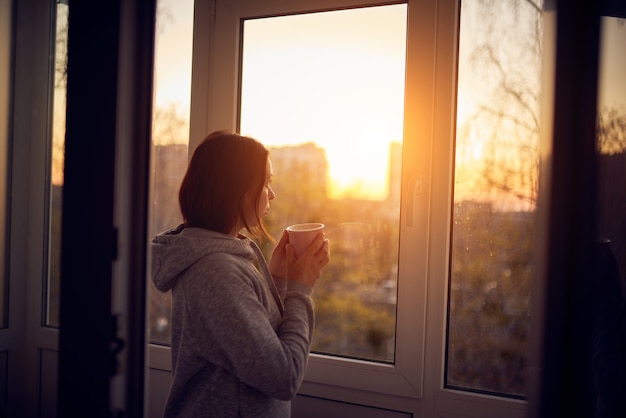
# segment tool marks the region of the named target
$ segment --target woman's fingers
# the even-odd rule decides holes
[[[329,261],[330,257],[329,246],[329,241],[320,233],[297,260],[293,254],[293,249],[291,245],[287,245],[288,273],[288,279],[302,282],[313,287],[319,278],[323,268]]]

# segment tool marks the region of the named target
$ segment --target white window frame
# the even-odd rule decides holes
[[[444,388],[446,322],[455,129],[456,81],[460,0],[410,0],[404,1],[342,0],[197,0],[195,4],[189,153],[210,132],[220,129],[236,130],[238,122],[241,19],[387,4],[408,3],[402,186],[402,203],[400,219],[400,259],[398,285],[395,364],[388,364],[316,354],[311,354],[301,394],[412,413],[416,416],[523,417],[527,402]],[[168,347],[151,345],[150,350],[150,368],[170,371]]]

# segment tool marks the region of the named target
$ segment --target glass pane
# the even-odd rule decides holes
[[[312,352],[389,362],[394,362],[400,198],[401,145],[402,141],[406,39],[406,4],[246,20],[244,25],[240,132],[258,139],[269,147],[274,171],[273,186],[276,196],[265,224],[276,239],[289,224],[320,221],[326,225],[325,232],[331,243],[331,259],[315,289],[316,323]],[[267,243],[263,249],[269,257],[272,244]]]
[[[53,109],[52,153],[50,202],[50,233],[47,292],[44,324],[53,327],[59,327],[60,297],[60,281],[62,197],[64,162],[64,151],[66,104],[67,60],[68,10],[68,3],[57,2],[56,18],[55,59],[54,76]]]
[[[464,0],[461,7],[456,144],[448,325],[445,383],[447,387],[519,397],[527,396],[525,370],[529,328],[529,311],[533,220],[537,195],[539,124],[539,108],[542,35],[541,5],[533,1],[503,0]]]
[[[597,397],[596,416],[626,416],[626,407],[623,401],[623,395],[626,391],[626,383],[623,377],[626,370],[626,360],[624,356],[624,347],[626,343],[626,166],[626,80],[623,75],[626,64],[626,25],[624,19],[605,17],[601,20],[601,41],[599,65],[598,130],[597,144],[599,169],[598,206],[599,263],[598,274],[595,278],[596,290],[594,303],[593,354],[593,364],[594,380]]]
[[[189,116],[191,81],[191,68],[193,21],[193,0],[184,0],[173,2],[157,1],[156,39],[155,44],[154,85],[155,99],[154,104],[152,136],[153,140],[152,156],[151,195],[152,200],[149,229],[149,238],[182,222],[178,202],[178,188],[187,167],[189,134]],[[149,342],[159,344],[170,344],[170,324],[171,295],[160,293],[151,284],[148,288],[148,312]]]
[[[8,285],[6,260],[8,235],[6,226],[8,222],[7,216],[8,202],[8,165],[9,135],[10,103],[12,56],[11,52],[13,39],[11,19],[11,2],[0,2],[0,9],[0,63],[0,168],[0,215],[0,329],[8,326]],[[2,396],[0,394],[0,411],[3,404]],[[2,370],[2,356],[0,352],[0,370]]]

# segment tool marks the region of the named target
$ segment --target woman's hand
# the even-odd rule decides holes
[[[323,233],[319,233],[306,250],[296,259],[293,248],[288,240],[288,232],[284,230],[280,240],[273,252],[269,265],[270,273],[274,276],[292,281],[298,281],[307,285],[312,288],[321,275],[322,270],[330,260],[329,240],[325,239]]]
[[[320,232],[305,251],[296,259],[293,247],[289,244],[286,245],[287,259],[287,279],[290,281],[297,281],[305,284],[312,288],[320,277],[322,270],[330,260],[330,255],[329,242],[325,237],[323,232]]]

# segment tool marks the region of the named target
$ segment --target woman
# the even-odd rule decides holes
[[[308,358],[314,324],[314,316],[311,292],[329,258],[329,244],[321,233],[304,253],[296,260],[285,230],[273,253],[268,266],[256,244],[239,233],[244,228],[257,239],[270,238],[261,221],[269,209],[269,203],[275,196],[270,184],[273,173],[268,150],[254,139],[226,132],[215,132],[203,140],[194,153],[180,188],[179,201],[184,224],[153,239],[153,279],[157,288],[164,292],[172,290],[172,382],[164,416],[192,417],[290,417],[291,403],[302,381]]]

